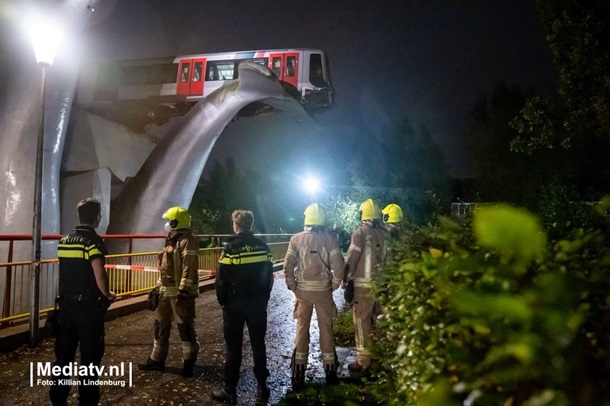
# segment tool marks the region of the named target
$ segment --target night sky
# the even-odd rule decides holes
[[[132,59],[185,54],[272,48],[319,48],[325,50],[330,58],[332,81],[337,95],[333,108],[316,116],[319,121],[342,133],[353,133],[359,128],[367,128],[371,134],[379,134],[386,125],[408,117],[415,128],[424,126],[440,145],[454,176],[468,176],[468,153],[462,141],[465,121],[476,101],[502,81],[535,87],[543,93],[552,91],[554,73],[532,0],[445,0],[305,1],[237,0],[220,2],[185,0],[104,1],[96,12],[85,57],[90,60]],[[215,152],[218,157],[227,153],[221,136]]]

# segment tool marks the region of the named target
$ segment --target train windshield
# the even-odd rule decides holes
[[[327,85],[325,79],[324,79],[322,54],[311,54],[310,56],[309,79],[310,83],[317,87],[323,87]]]

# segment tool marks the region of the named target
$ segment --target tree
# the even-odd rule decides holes
[[[226,159],[224,163],[214,162],[210,171],[206,178],[201,180],[193,197],[191,208],[193,215],[193,227],[197,233],[232,233],[231,213],[237,209],[252,210],[255,218],[254,231],[258,233],[278,233],[284,231],[296,232],[294,226],[295,218],[299,217],[298,228],[302,227],[301,216],[295,216],[294,213],[304,209],[296,204],[290,193],[285,193],[285,179],[279,179],[273,175],[273,166],[262,165],[255,171],[249,168],[239,168],[233,159]]]
[[[500,83],[489,96],[483,96],[477,103],[472,111],[466,133],[466,138],[471,154],[471,160],[479,191],[479,197],[482,202],[497,201],[510,202],[535,207],[536,198],[550,178],[562,172],[561,164],[563,151],[551,151],[545,150],[537,151],[530,155],[511,151],[510,143],[519,134],[510,125],[510,121],[518,114],[527,99],[535,94],[534,89],[524,89],[516,85]]]
[[[560,145],[564,148],[568,148],[574,143],[578,143],[584,137],[610,138],[610,39],[610,3],[605,0],[537,0],[540,17],[546,31],[546,38],[559,74],[559,102],[538,97],[530,98],[518,118],[514,120],[513,126],[520,133],[513,143],[513,149],[530,153],[541,148],[552,148]]]
[[[449,175],[440,149],[427,129],[423,126],[419,132],[414,129],[407,117],[404,120],[394,127],[386,129],[380,143],[371,136],[369,142],[360,142],[361,147],[354,152],[354,158],[348,168],[354,189],[351,195],[353,200],[360,201],[370,197],[383,203],[398,203],[409,220],[419,223],[424,223],[444,208],[448,212],[449,202]]]
[[[191,205],[191,210],[194,218],[193,222],[195,231],[199,233],[232,233],[231,212],[236,209],[249,209],[256,211],[253,205],[253,195],[259,180],[257,175],[253,172],[239,171],[233,159],[227,159],[224,163],[214,162],[209,178],[201,180],[194,195]]]

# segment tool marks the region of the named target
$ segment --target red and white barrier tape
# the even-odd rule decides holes
[[[107,269],[111,269],[128,270],[144,272],[158,272],[158,267],[151,267],[135,265],[126,265],[110,264],[106,264],[105,267]],[[198,270],[199,276],[208,276],[214,277],[216,274],[216,270]]]
[[[158,268],[154,267],[141,266],[137,265],[126,265],[110,264],[106,264],[105,267],[107,269],[111,269],[128,270],[146,272],[158,272]],[[218,270],[198,270],[199,276],[202,277],[202,276],[215,277]],[[284,279],[285,277],[283,270],[281,271],[273,272],[273,279]]]

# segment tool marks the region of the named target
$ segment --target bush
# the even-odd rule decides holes
[[[355,340],[353,323],[352,312],[351,308],[347,308],[340,311],[336,319],[333,324],[333,335],[335,342],[335,346],[350,347],[355,347]]]
[[[306,384],[304,390],[297,392],[289,392],[278,404],[278,406],[346,406],[369,405],[373,403],[370,397],[362,387],[358,385],[343,383],[339,385]]]
[[[385,270],[378,296],[387,310],[378,323],[377,357],[383,362],[376,381],[367,388],[382,402],[391,405],[610,405],[610,399],[610,291],[610,236],[607,229],[576,230],[563,238],[549,242],[537,218],[525,211],[507,205],[482,209],[476,212],[472,224],[458,225],[448,220],[406,231],[396,249],[397,258],[393,266]]]

